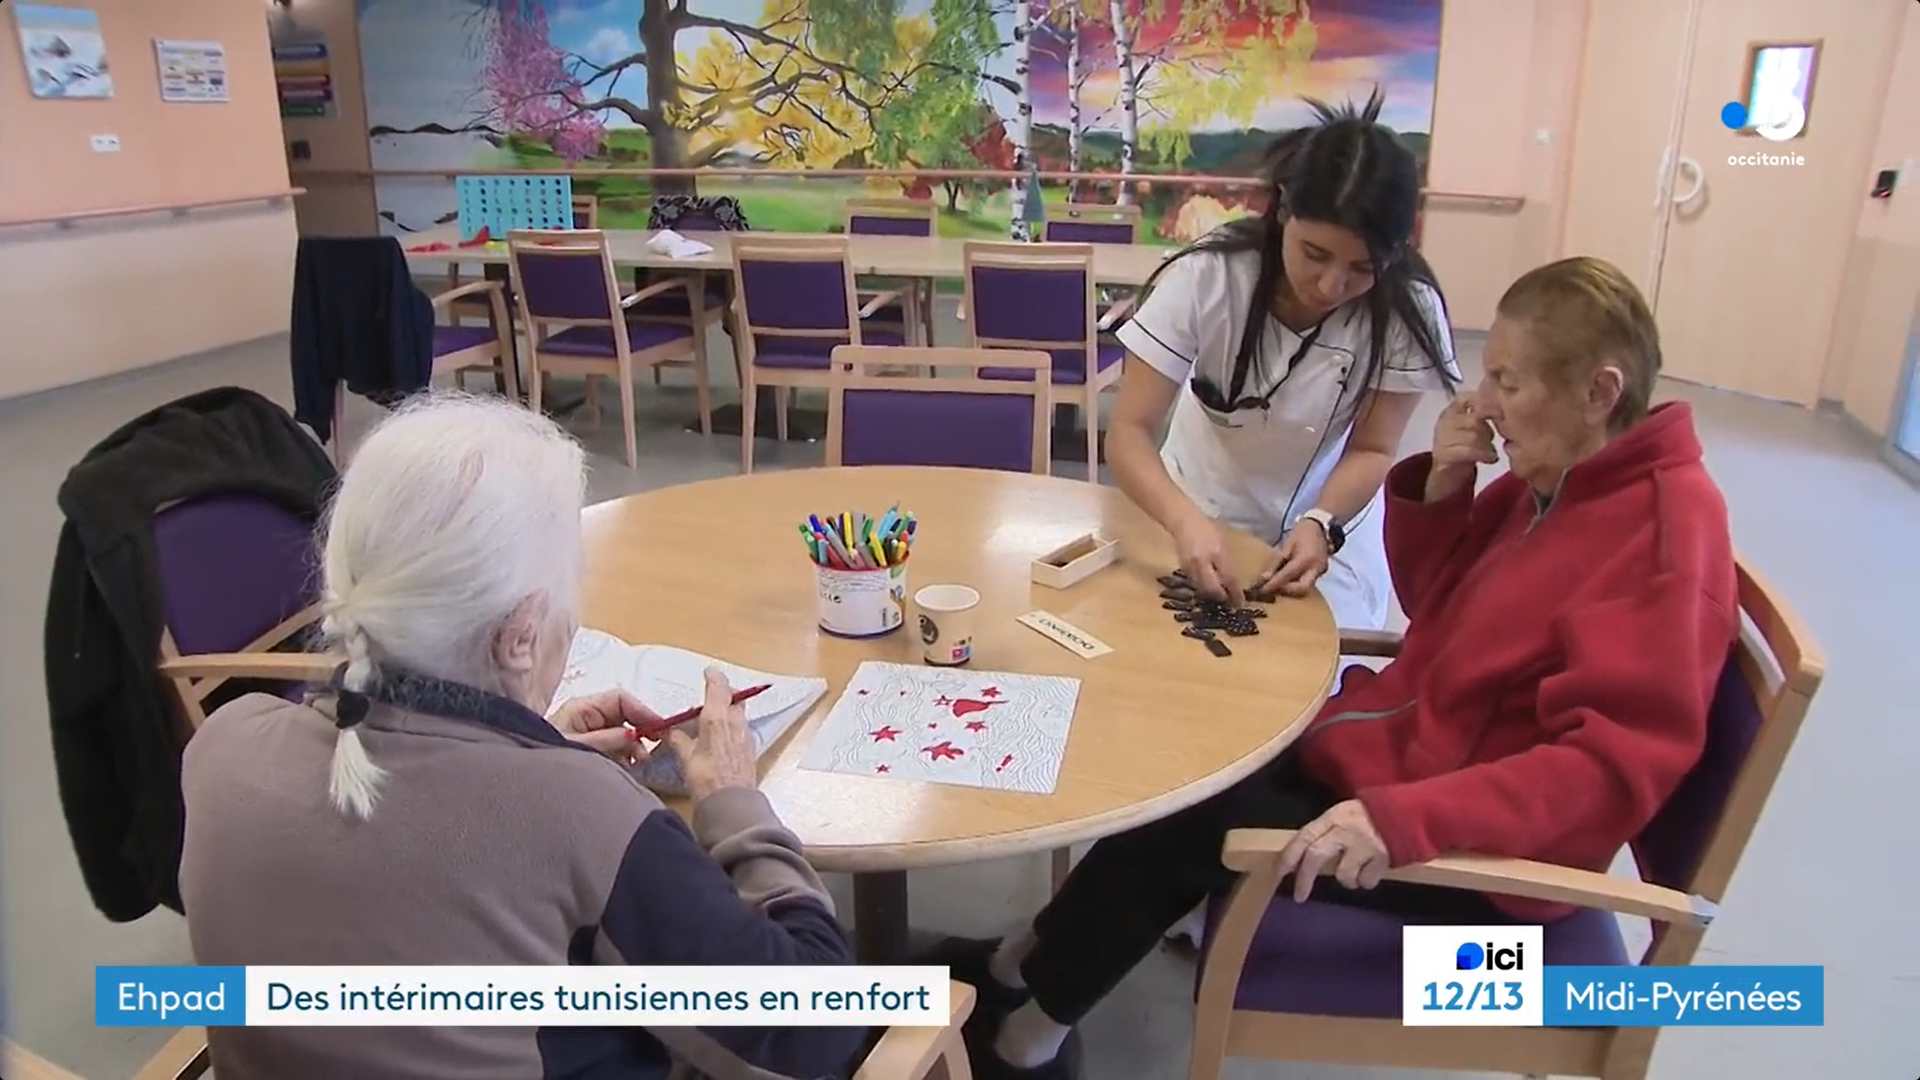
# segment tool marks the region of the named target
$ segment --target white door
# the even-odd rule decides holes
[[[1566,215],[1560,253],[1565,256],[1586,255],[1604,259],[1623,270],[1651,299],[1673,168],[1670,148],[1675,144],[1691,51],[1688,46],[1689,28],[1701,0],[1592,0],[1570,164]],[[1636,72],[1631,80],[1618,77],[1624,71]]]
[[[1673,208],[1657,280],[1657,310],[1667,374],[1689,381],[1809,406],[1817,403],[1822,366],[1839,301],[1846,260],[1871,182],[1874,129],[1905,12],[1900,4],[1766,0],[1703,0],[1678,146]],[[1818,43],[1804,130],[1791,141],[1776,142],[1730,129],[1722,121],[1723,105],[1746,98],[1750,52],[1755,45]],[[1791,163],[1755,164],[1755,154]]]

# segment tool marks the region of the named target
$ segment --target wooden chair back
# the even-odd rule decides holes
[[[845,232],[850,235],[866,234],[874,235],[934,236],[937,209],[932,201],[902,198],[854,198],[847,201],[845,208]]]
[[[1038,350],[995,350],[941,347],[839,346],[832,354],[834,373],[828,386],[825,464],[830,468],[846,464],[848,397],[890,395],[967,395],[982,402],[1024,397],[1030,429],[1024,434],[1030,445],[1024,469],[1038,476],[1050,473],[1051,455],[1048,401],[1051,356]],[[914,461],[916,446],[884,464],[915,464],[987,466],[971,460],[963,448],[945,447]],[[922,438],[946,432],[963,433],[968,429],[990,427],[962,419],[952,425],[929,423],[925,414],[914,417]],[[986,379],[980,373],[986,368],[1025,372],[1025,378]],[[984,439],[996,439],[1005,432],[997,425],[975,432]],[[999,447],[982,444],[976,458],[992,456]],[[896,375],[878,374],[883,368],[901,372]],[[878,464],[883,462],[862,460],[853,464]],[[957,375],[943,373],[943,369],[964,372]],[[966,407],[955,401],[956,413]]]
[[[964,244],[962,315],[972,347],[1044,350],[1057,355],[1068,351],[1080,352],[1090,380],[1097,368],[1098,326],[1092,244],[979,241]],[[1022,334],[1003,333],[1000,328],[1011,325],[1030,327]]]
[[[1044,208],[1043,235],[1047,241],[1062,242],[1111,243],[1131,244],[1140,242],[1144,219],[1141,208],[1136,205],[1071,203],[1049,204]]]
[[[743,236],[734,239],[729,246],[733,265],[735,313],[751,354],[754,342],[761,337],[798,338],[861,344],[858,293],[846,236],[797,237]],[[831,289],[844,312],[844,320],[829,326],[811,292],[788,294],[783,287],[790,281],[811,280],[818,283],[817,290],[822,297]],[[818,269],[831,265],[841,284],[837,290],[817,279]],[[752,290],[757,280],[765,291],[780,287],[780,296]],[[773,272],[762,280],[761,267]]]

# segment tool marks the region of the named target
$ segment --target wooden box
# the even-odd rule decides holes
[[[1112,564],[1119,555],[1118,540],[1088,534],[1033,560],[1031,575],[1033,582],[1053,588],[1064,589],[1076,584],[1091,574]]]

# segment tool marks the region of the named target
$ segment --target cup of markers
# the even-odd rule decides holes
[[[820,628],[831,635],[853,638],[877,637],[897,631],[905,622],[906,569],[917,524],[912,513],[902,513],[896,505],[877,517],[856,510],[829,515],[813,514],[798,527],[814,570],[818,599]]]

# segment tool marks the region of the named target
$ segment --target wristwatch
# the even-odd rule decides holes
[[[1338,553],[1342,548],[1346,540],[1345,530],[1330,512],[1323,509],[1315,508],[1300,514],[1300,521],[1311,521],[1320,526],[1328,541],[1329,554]]]

